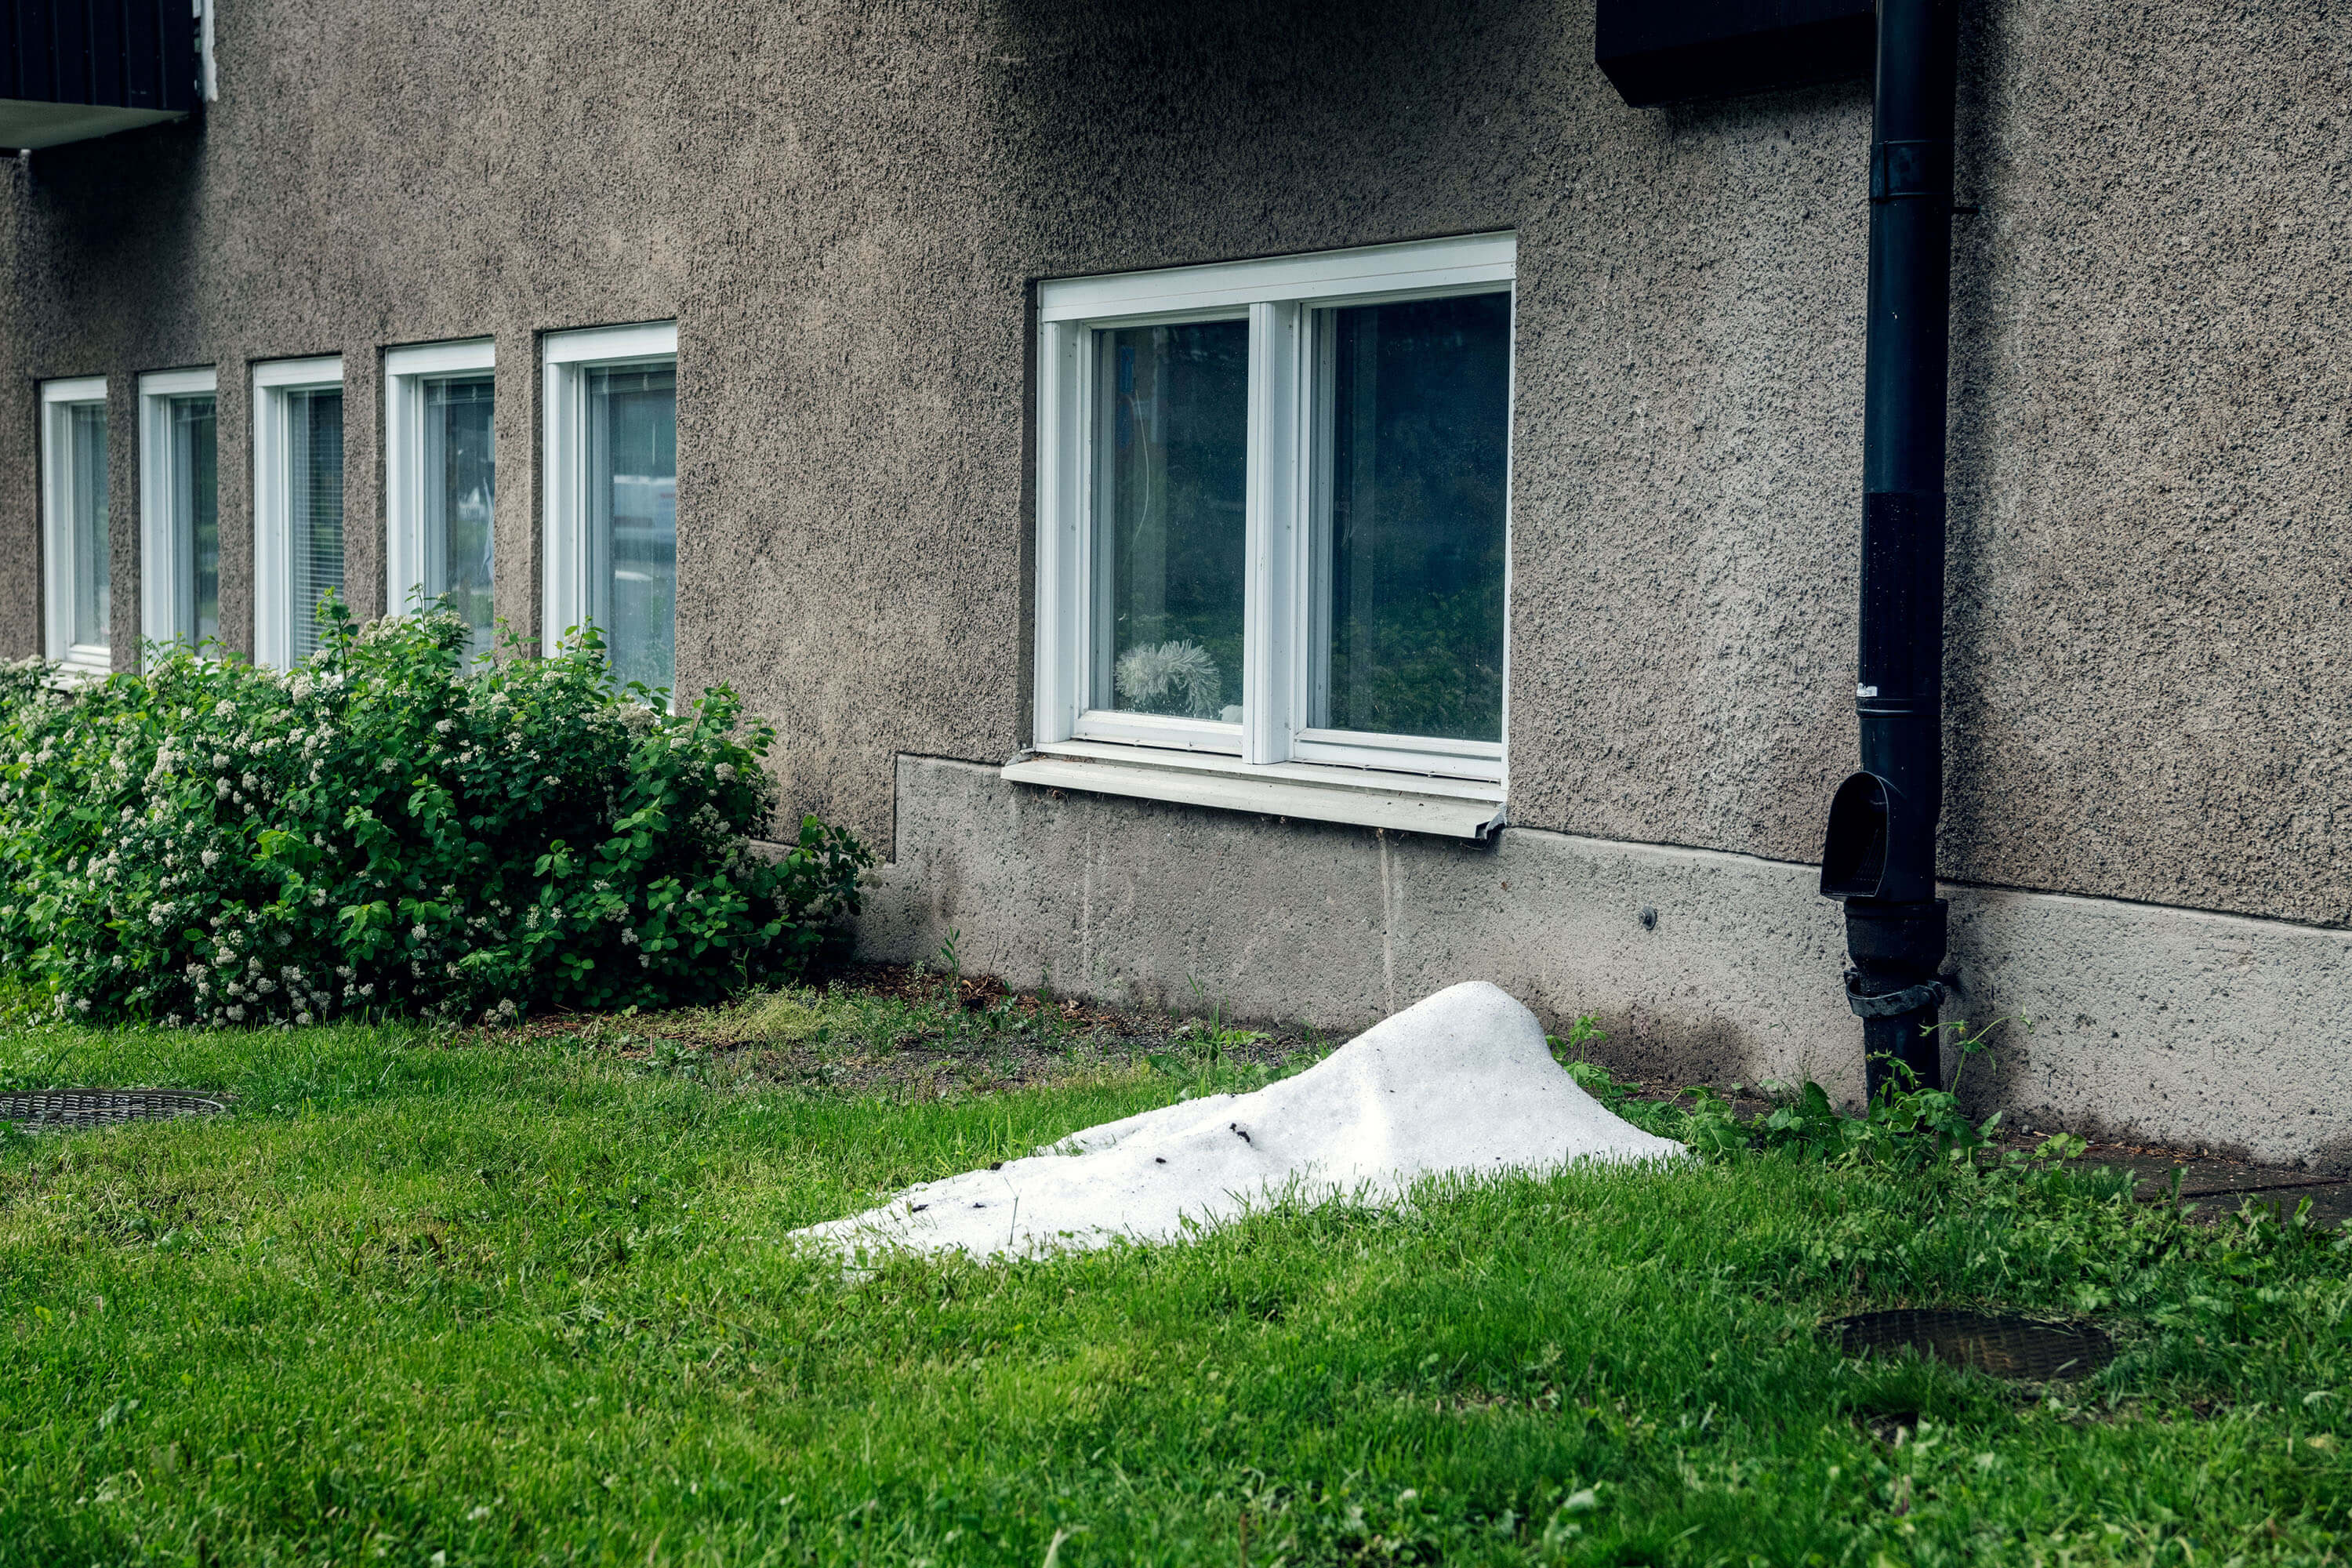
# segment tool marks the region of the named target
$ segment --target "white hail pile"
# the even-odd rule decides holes
[[[1677,1157],[1683,1145],[1643,1132],[1598,1104],[1553,1058],[1536,1016],[1499,988],[1482,982],[1457,984],[1390,1017],[1305,1072],[1248,1094],[1205,1097],[1086,1130],[1029,1157],[909,1188],[881,1207],[794,1233],[834,1247],[965,1252],[981,1258],[1102,1246],[1117,1238],[1168,1241],[1192,1226],[1215,1226],[1278,1197],[1395,1203],[1423,1176],[1551,1169],[1580,1159],[1625,1163]]]

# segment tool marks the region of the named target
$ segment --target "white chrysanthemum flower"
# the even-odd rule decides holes
[[[1139,645],[1120,656],[1114,668],[1114,683],[1118,693],[1138,711],[1202,719],[1216,717],[1222,705],[1222,674],[1205,649],[1190,640],[1171,640],[1160,643]]]

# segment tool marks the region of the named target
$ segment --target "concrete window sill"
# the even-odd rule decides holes
[[[48,685],[59,689],[72,689],[103,681],[111,672],[110,665],[101,661],[105,649],[95,649],[96,657],[88,657],[79,644],[76,649],[61,661],[49,677]]]
[[[1231,757],[1072,741],[1037,748],[1018,757],[1002,770],[1004,779],[1019,784],[1476,840],[1486,838],[1504,824],[1504,804],[1498,785],[1373,770],[1305,763],[1248,764]]]

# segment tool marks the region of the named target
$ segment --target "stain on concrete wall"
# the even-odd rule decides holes
[[[952,930],[968,969],[1106,1001],[1307,1022],[1341,1036],[1467,978],[1491,980],[1535,1009],[1556,1033],[1590,1013],[1606,1032],[1594,1058],[1654,1084],[1814,1079],[1851,1104],[1862,1096],[1861,1033],[1839,984],[1845,940],[1840,905],[1819,896],[1814,868],[1743,856],[1513,828],[1486,845],[1012,785],[987,766],[911,757],[900,763],[899,860],[877,872],[858,934],[870,958],[928,961]],[[2352,1107],[2344,1091],[2352,1047],[2352,932],[2126,902],[1947,884],[1959,992],[1945,1017],[1970,1020],[1992,1047],[1960,1074],[1955,1037],[1947,1036],[1946,1071],[1978,1116],[2000,1108],[2011,1121],[2352,1169]]]

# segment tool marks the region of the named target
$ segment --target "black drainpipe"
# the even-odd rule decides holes
[[[1939,973],[1946,952],[1947,904],[1936,897],[1936,827],[1940,806],[1943,585],[1949,256],[1958,32],[1957,0],[1879,0],[1869,240],[1863,526],[1857,702],[1861,769],[1841,784],[1831,806],[1821,882],[1822,894],[1844,900],[1851,965],[1845,976],[1850,1003],[1864,1021],[1868,1087],[1874,1097],[1902,1061],[1923,1085],[1940,1086]]]

